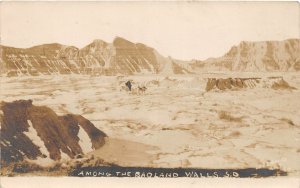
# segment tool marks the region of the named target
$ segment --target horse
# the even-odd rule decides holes
[[[145,93],[145,92],[147,88],[144,86],[140,87],[139,85],[138,88],[138,93],[141,94]]]

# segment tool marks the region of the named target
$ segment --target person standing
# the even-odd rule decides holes
[[[129,91],[131,91],[132,84],[130,80],[129,80],[124,84],[128,87]]]

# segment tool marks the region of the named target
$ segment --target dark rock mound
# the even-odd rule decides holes
[[[209,91],[213,89],[217,89],[222,90],[236,88],[244,88],[248,86],[245,84],[246,78],[242,79],[243,78],[225,78],[227,79],[219,78],[220,79],[213,78],[209,78],[207,82],[206,89],[206,91]]]
[[[54,160],[60,160],[63,153],[73,159],[78,154],[83,154],[83,150],[80,146],[79,129],[82,128],[87,134],[90,139],[92,146],[91,150],[101,147],[105,141],[106,134],[96,128],[90,121],[79,115],[70,114],[62,116],[58,116],[54,111],[47,107],[43,106],[33,106],[31,100],[20,100],[12,102],[1,102],[0,107],[1,139],[0,137],[1,151],[1,164],[6,164],[12,162],[22,161],[26,158],[34,160],[41,156],[43,158],[48,157]]]

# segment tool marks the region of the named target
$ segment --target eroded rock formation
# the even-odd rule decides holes
[[[270,77],[268,78],[209,78],[206,85],[206,91],[217,90],[234,90],[244,88],[251,88],[260,87],[264,88],[281,89],[285,89],[292,90],[297,88],[291,86],[281,77]]]
[[[54,111],[47,107],[43,106],[34,106],[31,100],[20,100],[12,102],[1,102],[0,108],[1,136],[0,142],[1,146],[1,162],[7,163],[20,161],[26,158],[29,159],[34,160],[40,157],[43,158],[49,158],[53,160],[59,160],[65,157],[74,158],[76,155],[85,153],[87,149],[91,151],[100,147],[104,144],[105,140],[106,134],[95,127],[90,121],[79,115],[70,114],[62,116],[58,116]]]

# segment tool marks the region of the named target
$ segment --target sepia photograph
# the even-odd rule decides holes
[[[45,178],[62,177],[76,177],[80,181],[90,177],[89,182],[99,179],[177,179],[212,179],[268,179],[295,178],[299,187],[300,167],[300,6],[298,2],[266,2],[126,1],[15,2],[4,1],[0,3],[0,104],[1,186],[7,188],[15,179],[41,177]]]

